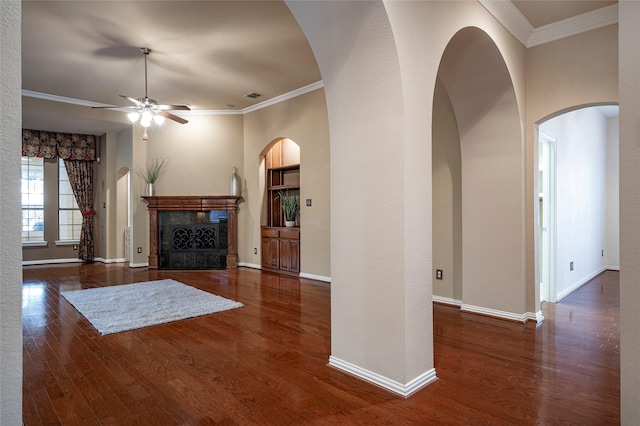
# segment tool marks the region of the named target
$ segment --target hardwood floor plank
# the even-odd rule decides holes
[[[618,272],[607,271],[556,304],[543,303],[544,323],[519,324],[461,312],[456,307],[434,304],[434,355],[438,381],[405,399],[327,365],[330,350],[330,285],[309,280],[284,277],[245,268],[225,271],[166,271],[128,268],[124,265],[74,264],[23,267],[23,368],[23,419],[25,425],[204,425],[208,424],[311,425],[487,424],[502,425],[556,424],[605,425],[620,423],[619,310]],[[243,308],[102,337],[61,295],[62,291],[124,284],[168,278],[244,303]]]

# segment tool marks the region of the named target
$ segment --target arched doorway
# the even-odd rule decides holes
[[[116,198],[116,203],[117,207],[116,214],[116,250],[115,255],[116,259],[122,259],[126,262],[132,261],[131,252],[131,219],[132,215],[131,208],[131,172],[127,167],[123,167],[117,171]]]
[[[618,109],[616,105],[577,106],[551,115],[537,123],[536,133],[539,144],[538,171],[538,188],[540,204],[537,223],[541,223],[536,263],[539,267],[540,285],[540,301],[557,302],[606,269],[619,270],[620,261],[619,246],[619,164]]]
[[[443,269],[442,282],[436,277],[434,284],[434,296],[469,311],[516,320],[526,320],[523,222],[524,218],[523,144],[517,100],[510,74],[502,55],[493,40],[480,28],[468,27],[461,30],[451,39],[441,59],[434,97],[433,118],[434,269]]]

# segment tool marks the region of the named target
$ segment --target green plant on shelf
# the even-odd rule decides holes
[[[288,191],[279,191],[279,194],[281,202],[281,207],[286,221],[295,221],[297,217],[300,208],[298,195],[292,192]]]

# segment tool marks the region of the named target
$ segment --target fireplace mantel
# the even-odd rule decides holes
[[[142,197],[148,204],[147,208],[149,212],[150,239],[149,256],[148,258],[149,268],[158,269],[159,241],[159,232],[158,211],[197,211],[226,210],[228,217],[228,251],[226,259],[228,268],[237,268],[237,203],[240,197],[224,195],[226,196],[144,196]]]

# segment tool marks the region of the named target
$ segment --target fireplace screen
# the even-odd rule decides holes
[[[194,252],[211,252],[216,251],[219,245],[217,241],[219,233],[219,224],[203,224],[199,225],[175,225],[170,227],[170,251],[175,253]]]
[[[227,241],[227,219],[225,211],[196,212],[186,211],[163,211],[159,216],[161,246],[159,256],[159,269],[226,269]]]

